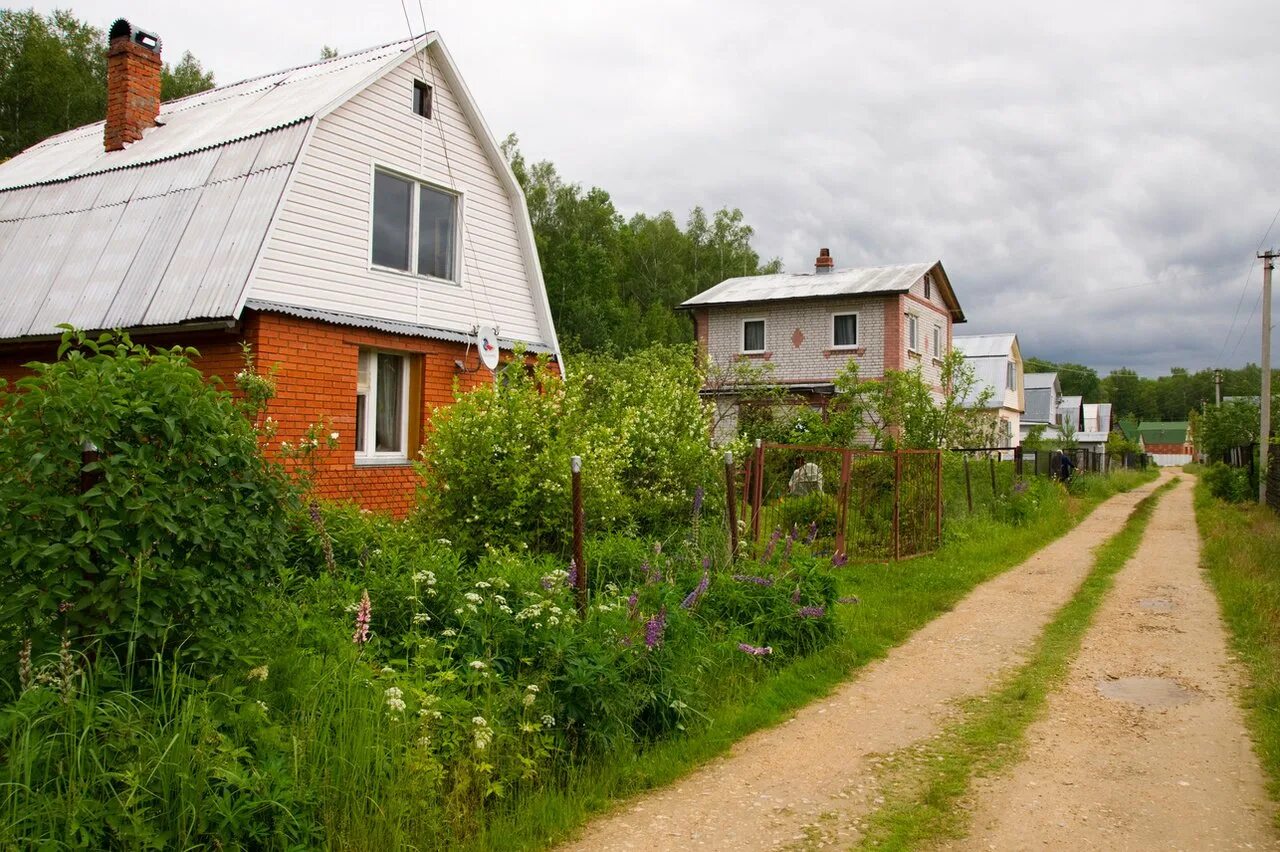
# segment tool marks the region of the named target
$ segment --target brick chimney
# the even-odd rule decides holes
[[[115,21],[110,28],[107,64],[107,105],[104,135],[104,147],[107,152],[122,150],[126,144],[142,139],[144,129],[155,126],[160,106],[161,68],[161,39],[154,34],[138,29],[122,18]]]
[[[821,248],[818,256],[815,261],[815,272],[821,274],[830,272],[834,267],[834,261],[828,248]]]

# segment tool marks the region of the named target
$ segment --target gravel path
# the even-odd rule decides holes
[[[873,770],[880,757],[934,736],[953,714],[955,701],[990,690],[1000,674],[1019,661],[1055,611],[1072,596],[1091,564],[1090,550],[1120,529],[1135,504],[1156,486],[1149,485],[1106,501],[1078,526],[1022,564],[981,585],[951,611],[938,618],[827,697],[814,701],[781,725],[744,738],[730,752],[668,787],[642,796],[589,825],[577,841],[563,848],[577,850],[773,849],[799,843],[847,845],[858,838],[861,819],[877,805]],[[896,570],[912,571],[909,561]]]
[[[1048,697],[1046,716],[1028,730],[1028,757],[1007,774],[978,784],[972,834],[955,849],[1176,849],[1199,850],[1280,848],[1260,768],[1253,752],[1237,702],[1242,675],[1230,656],[1217,604],[1198,566],[1200,545],[1192,508],[1192,482],[1186,478],[1159,503],[1138,552],[1119,574],[1085,638],[1063,689]]]

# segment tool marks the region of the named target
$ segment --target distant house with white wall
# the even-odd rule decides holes
[[[920,367],[925,379],[940,397],[942,360],[952,347],[952,326],[966,319],[940,261],[894,266],[837,269],[828,249],[821,249],[813,272],[769,274],[728,279],[690,298],[678,307],[691,313],[700,354],[720,375],[728,374],[739,361],[773,365],[771,380],[786,388],[795,403],[823,408],[834,392],[836,378],[848,363],[856,364],[863,379],[880,379],[887,372]],[[738,405],[743,391],[730,382],[703,389],[719,409],[717,439],[726,439],[736,433]]]
[[[1105,451],[1109,435],[1112,429],[1112,405],[1108,403],[1083,403],[1082,408],[1082,421],[1075,435],[1075,443],[1079,447],[1096,451]]]
[[[1005,448],[1019,446],[1021,441],[1021,420],[1025,405],[1023,360],[1016,334],[1011,333],[954,336],[953,347],[964,355],[966,362],[973,370],[976,380],[975,384],[962,403],[969,408],[976,408],[981,402],[983,410],[989,411],[999,422],[996,442]]]
[[[1048,373],[1032,373],[1024,375],[1025,408],[1020,421],[1021,438],[1024,442],[1033,428],[1040,426],[1044,427],[1044,437],[1051,439],[1061,438],[1060,426],[1061,422],[1060,409],[1063,397],[1057,372]]]
[[[1072,396],[1063,396],[1059,406],[1059,424],[1062,435],[1074,438],[1076,432],[1080,431],[1083,418],[1083,400],[1081,396],[1074,395]]]

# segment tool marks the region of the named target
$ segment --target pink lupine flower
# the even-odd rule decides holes
[[[371,614],[371,602],[366,588],[362,593],[362,597],[356,615],[355,630],[353,636],[353,643],[362,646],[369,641],[369,630]]]
[[[772,648],[769,646],[753,646],[747,643],[740,643],[738,646],[739,650],[749,655],[756,656],[765,656],[772,653]]]

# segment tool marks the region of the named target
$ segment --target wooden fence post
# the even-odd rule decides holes
[[[1021,446],[1014,447],[1014,457],[1015,475],[1019,478],[1021,478],[1023,474],[1023,451]]]
[[[837,526],[835,548],[837,553],[844,553],[846,542],[847,523],[850,485],[852,452],[846,448],[842,453],[842,457],[839,492],[837,511]],[[1279,459],[1280,454],[1276,454]]]
[[[967,503],[970,514],[973,514],[973,503],[971,485],[971,479],[969,457],[967,452],[963,454],[965,481]]]
[[[894,561],[898,560],[900,556],[900,512],[902,465],[902,454],[900,450],[894,450],[894,468],[895,472],[893,496],[893,527],[892,532]]]
[[[943,470],[942,451],[938,450],[935,459],[935,514],[936,526],[935,549],[940,548],[942,543],[943,503]]]
[[[578,609],[580,616],[585,617],[587,610],[587,573],[583,554],[584,522],[584,511],[581,482],[581,458],[575,455],[571,457],[572,506],[573,516],[573,559],[575,574],[575,589]]]
[[[729,528],[730,556],[730,564],[735,559],[738,548],[738,528],[736,506],[735,470],[732,451],[725,451],[724,456],[727,514]]]
[[[760,526],[762,508],[763,482],[765,474],[764,465],[764,449],[762,439],[757,439],[755,445],[754,475],[752,497],[751,541],[753,546],[759,542]]]

